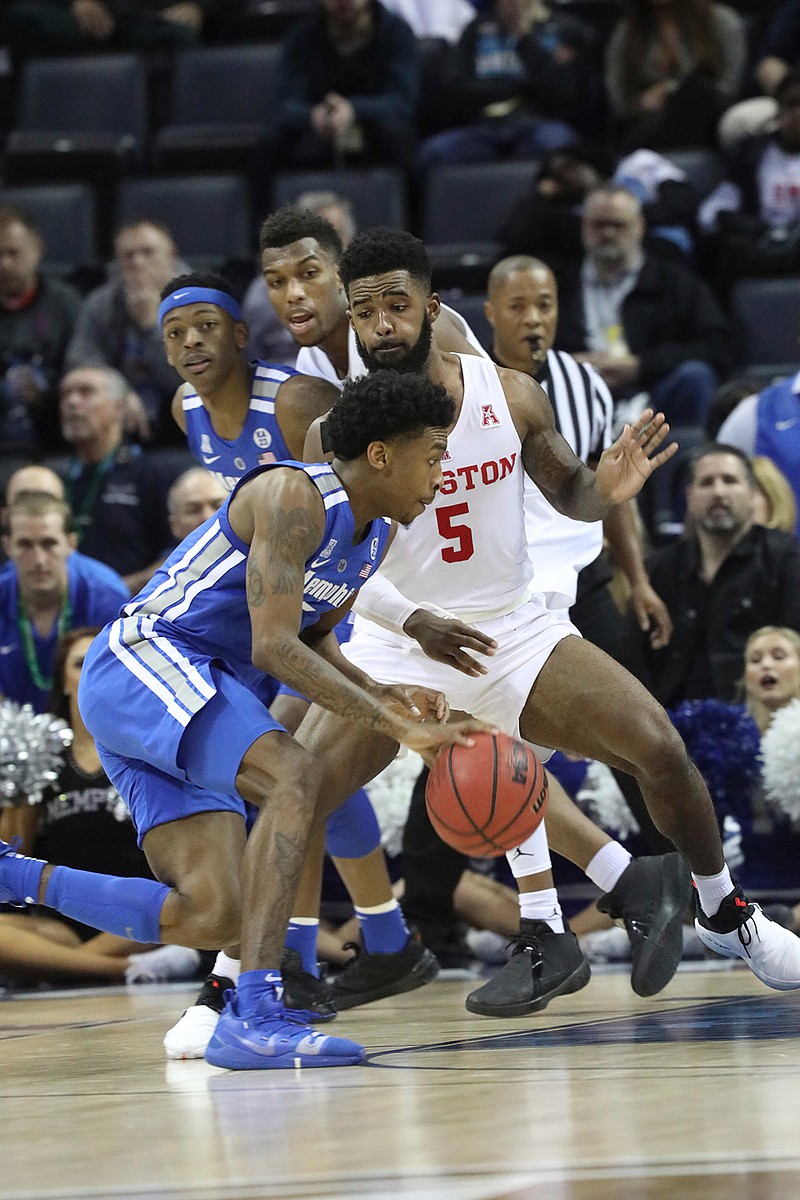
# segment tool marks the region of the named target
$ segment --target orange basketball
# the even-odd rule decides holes
[[[442,840],[468,857],[494,857],[518,846],[534,832],[545,815],[548,799],[548,785],[543,766],[530,745],[507,734],[475,734],[472,748],[454,744],[440,754],[430,772],[426,788],[426,803],[432,825]]]

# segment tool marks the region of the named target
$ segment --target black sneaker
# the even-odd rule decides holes
[[[332,1021],[337,1015],[330,986],[325,979],[317,977],[303,970],[301,956],[296,950],[284,949],[281,962],[281,971],[284,988],[284,1004],[286,1008],[302,1014],[315,1023]]]
[[[623,922],[631,944],[632,960],[631,985],[637,996],[648,997],[657,994],[671,981],[680,961],[683,943],[682,924],[692,896],[691,872],[687,863],[676,851],[665,855],[645,857],[632,860],[613,889],[597,900],[597,909]]]
[[[394,995],[410,991],[423,986],[438,974],[439,964],[434,955],[414,936],[410,936],[404,948],[395,953],[368,953],[362,950],[344,967],[332,984],[333,999],[337,1012]]]
[[[591,970],[572,931],[557,934],[543,921],[522,918],[512,957],[491,980],[468,996],[465,1003],[467,1011],[494,1017],[516,1017],[542,1010],[555,997],[576,992],[589,982]]]

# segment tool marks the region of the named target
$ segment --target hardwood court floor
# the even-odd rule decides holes
[[[494,1021],[468,1015],[462,1001],[475,982],[436,981],[421,991],[341,1015],[333,1029],[363,1041],[370,1051],[369,1066],[315,1071],[224,1072],[201,1062],[166,1062],[160,1038],[193,994],[176,986],[20,996],[0,1002],[0,1197],[4,1200],[138,1197],[156,1200],[386,1200],[619,1200],[797,1200],[800,1188],[800,993],[770,993],[743,968],[719,969],[682,970],[661,996],[647,1002],[633,996],[626,973],[594,973],[590,986],[529,1019]]]

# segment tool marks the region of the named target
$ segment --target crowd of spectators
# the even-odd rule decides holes
[[[668,707],[704,699],[735,702],[748,637],[765,624],[800,630],[798,512],[800,498],[800,373],[774,379],[757,363],[742,362],[732,303],[738,281],[754,277],[790,279],[800,273],[800,0],[599,0],[309,0],[265,32],[246,0],[130,3],[125,0],[12,0],[0,14],[0,46],[7,47],[12,91],[33,56],[136,51],[155,87],[150,121],[158,127],[173,57],[190,47],[246,43],[263,36],[279,43],[273,121],[242,165],[253,199],[252,256],[236,264],[253,357],[292,366],[299,350],[286,319],[272,307],[256,249],[256,232],[282,171],[320,171],[295,203],[330,220],[345,246],[356,229],[355,205],[337,190],[344,172],[386,166],[402,171],[409,227],[424,237],[426,181],[444,165],[528,162],[529,189],[483,214],[485,241],[498,249],[474,292],[489,296],[487,326],[474,329],[487,351],[503,361],[497,318],[506,271],[491,284],[489,268],[510,256],[531,255],[552,275],[560,306],[554,345],[595,370],[611,393],[615,428],[650,404],[666,413],[695,453],[675,456],[668,513],[643,503],[641,529],[652,587],[668,609],[671,635],[658,645],[646,630],[635,653],[641,676]],[[0,183],[0,489],[9,486],[3,545],[9,561],[0,572],[7,637],[0,663],[0,694],[45,709],[67,594],[71,627],[102,624],[123,597],[141,588],[167,551],[225,498],[216,480],[192,463],[171,408],[180,377],[166,359],[156,312],[165,283],[198,265],[181,247],[188,231],[146,211],[112,225],[104,263],[63,263],[24,204],[6,195]],[[536,341],[535,319],[519,312],[515,355]],[[686,168],[687,151],[712,172],[706,187]],[[800,314],[778,305],[774,322],[797,324]],[[464,296],[456,289],[447,296],[456,313]]]

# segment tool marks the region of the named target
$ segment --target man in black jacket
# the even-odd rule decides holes
[[[604,378],[617,402],[647,391],[651,407],[665,412],[671,423],[703,425],[717,386],[728,371],[731,360],[728,323],[706,284],[681,262],[649,252],[643,246],[645,224],[639,200],[625,188],[607,184],[588,194],[581,223],[585,255],[578,269],[560,279],[561,314],[557,347],[591,363]]]
[[[720,443],[712,443],[700,448],[690,462],[690,477],[687,487],[687,517],[691,535],[655,552],[648,563],[651,583],[666,604],[674,625],[670,643],[660,650],[647,647],[652,673],[651,690],[661,703],[670,708],[687,699],[717,698],[728,702],[736,699],[747,637],[765,624],[787,626],[800,631],[800,546],[793,535],[753,524],[753,499],[755,483],[749,458],[736,448]]]

